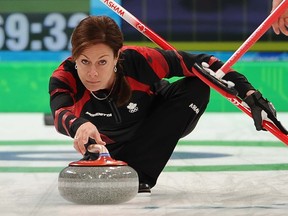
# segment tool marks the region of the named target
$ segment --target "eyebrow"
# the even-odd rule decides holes
[[[89,59],[86,55],[82,54],[80,55],[82,55],[88,59]]]
[[[109,55],[107,54],[105,54],[101,56],[100,55],[99,59],[107,56],[109,57]]]
[[[101,56],[97,59],[100,59],[104,57],[109,56],[108,54],[105,54]],[[84,54],[80,54],[82,55],[88,59],[91,59],[89,57]]]

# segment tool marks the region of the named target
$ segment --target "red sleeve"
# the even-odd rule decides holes
[[[88,91],[78,92],[76,77],[76,71],[73,71],[72,62],[68,58],[54,71],[50,79],[49,86],[50,102],[50,106],[54,119],[54,124],[57,131],[65,135],[69,136],[74,137],[75,133],[79,126],[87,121],[86,119],[80,118],[80,113],[85,103],[91,98]],[[78,93],[79,97],[75,98]]]

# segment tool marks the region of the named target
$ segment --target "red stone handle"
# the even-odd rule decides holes
[[[83,160],[72,162],[68,165],[71,166],[82,166],[86,167],[101,166],[125,166],[128,164],[125,162],[112,159],[109,152],[105,146],[104,145],[96,144],[92,144],[88,146],[88,151],[92,153],[99,153],[99,155],[98,159],[94,160]]]

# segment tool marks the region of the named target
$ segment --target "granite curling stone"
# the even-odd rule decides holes
[[[99,156],[97,160],[87,160],[72,162],[59,173],[58,182],[58,189],[61,196],[68,201],[79,204],[92,204],[97,205],[118,204],[129,201],[136,196],[138,192],[139,182],[137,172],[122,161],[118,161],[111,158],[109,153],[105,146],[96,144],[94,144],[89,146],[88,151],[95,153],[99,152]]]

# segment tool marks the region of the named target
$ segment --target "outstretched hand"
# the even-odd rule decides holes
[[[265,130],[262,126],[263,120],[267,120],[270,121],[275,124],[278,129],[285,134],[288,134],[288,132],[277,119],[276,115],[276,111],[272,103],[262,97],[262,95],[259,91],[255,91],[255,92],[245,98],[243,101],[247,103],[251,110],[252,117],[254,121],[254,124],[256,128],[256,130],[260,131],[261,130]]]
[[[288,36],[288,28],[287,30],[288,24],[288,7],[284,12],[277,20],[277,21],[273,23],[272,27],[275,33],[278,35],[281,33],[282,33],[287,36]],[[273,0],[272,7],[272,11],[274,11],[277,7],[283,0]]]
[[[86,150],[85,144],[87,144],[90,138],[94,139],[97,144],[99,144],[106,145],[106,144],[102,139],[98,130],[95,125],[94,126],[91,122],[87,122],[83,124],[78,128],[74,137],[74,148],[83,155],[85,154]]]

